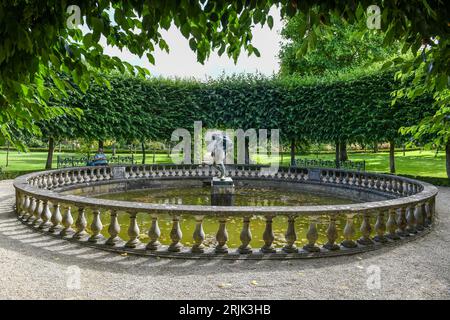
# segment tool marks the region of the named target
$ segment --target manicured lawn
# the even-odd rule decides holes
[[[398,174],[402,174],[416,176],[424,176],[446,178],[445,165],[445,155],[441,151],[436,157],[434,151],[408,151],[404,157],[402,152],[396,152],[396,165]],[[47,153],[43,152],[20,153],[16,151],[9,152],[9,166],[6,168],[6,151],[0,151],[0,165],[4,171],[18,171],[43,170],[45,165]],[[389,172],[389,154],[386,152],[378,153],[349,153],[350,160],[359,161],[366,160],[366,170],[378,172]],[[165,154],[156,154],[155,163],[164,163],[171,162],[169,157]],[[318,158],[323,159],[334,160],[334,154],[320,154]],[[317,159],[317,155],[296,156],[297,158],[308,159]],[[283,154],[283,164],[288,165],[290,160],[288,154]],[[152,163],[153,158],[153,154],[149,153],[147,157],[146,163]],[[142,159],[142,154],[136,154],[135,159],[140,164]],[[54,160],[54,166],[56,169],[56,160],[58,153],[55,153]],[[70,156],[70,153],[63,153],[62,156]]]
[[[445,167],[445,155],[442,151],[435,157],[435,151],[408,151],[404,157],[402,152],[396,152],[396,168],[397,174],[401,174],[415,176],[424,176],[445,178],[447,177]],[[383,172],[389,172],[389,153],[385,152],[378,153],[349,153],[349,159],[353,161],[366,161],[366,171]],[[327,159],[334,160],[334,154],[322,154],[318,156],[322,159]],[[315,159],[316,155],[308,155],[300,158]]]
[[[6,167],[6,151],[0,151],[0,165],[4,171],[19,171],[40,170],[44,170],[47,157],[47,152],[38,152],[20,153],[16,151],[9,152],[9,165],[10,166]],[[53,167],[56,168],[57,162],[57,155],[61,155],[64,157],[74,156],[81,157],[81,154],[63,153],[59,153],[55,152],[53,160]],[[155,162],[157,163],[170,162],[170,158],[165,154],[155,154]],[[141,163],[142,159],[142,154],[135,154],[134,157],[136,162]],[[152,163],[153,158],[153,154],[147,154],[146,163]],[[124,155],[123,153],[118,155]]]

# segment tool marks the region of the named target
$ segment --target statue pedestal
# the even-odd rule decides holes
[[[213,177],[211,184],[211,205],[224,206],[232,206],[234,203],[234,185],[233,181],[230,177],[226,177],[223,179],[217,177]]]

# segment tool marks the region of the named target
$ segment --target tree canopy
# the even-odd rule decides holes
[[[365,13],[367,7],[373,4],[372,0],[341,1],[285,0],[210,1],[206,0],[130,1],[95,0],[83,1],[39,1],[18,0],[0,2],[0,106],[1,110],[0,129],[3,139],[10,139],[11,125],[36,133],[40,132],[35,120],[57,116],[69,110],[48,106],[51,99],[58,99],[72,89],[74,83],[85,92],[93,78],[99,83],[108,83],[102,78],[95,75],[98,70],[105,72],[115,70],[146,75],[148,71],[104,54],[104,48],[99,42],[103,37],[107,44],[120,48],[128,48],[130,52],[139,56],[147,56],[150,62],[155,62],[152,53],[156,46],[165,50],[170,50],[160,31],[174,25],[183,33],[200,62],[205,61],[213,49],[236,60],[242,49],[249,53],[259,55],[258,50],[252,46],[252,26],[256,24],[273,24],[273,20],[268,14],[270,7],[276,4],[283,17],[300,16],[303,22],[299,27],[299,37],[304,38],[304,44],[296,54],[301,56],[316,46],[318,36],[322,35],[337,17],[350,23],[367,19]],[[383,45],[387,46],[398,40],[401,44],[403,52],[410,51],[415,58],[407,61],[399,60],[392,61],[401,65],[404,79],[413,76],[415,86],[405,94],[412,98],[426,91],[436,94],[436,100],[444,114],[449,114],[443,106],[448,106],[448,85],[450,48],[449,7],[443,0],[405,0],[401,1],[384,1],[380,2],[381,16],[381,30],[384,34]],[[69,22],[72,12],[67,10],[69,5],[78,5],[81,20],[91,31],[83,33],[80,29],[72,29]],[[72,83],[59,77],[61,71],[70,74]],[[55,84],[54,88],[46,85],[48,78]],[[426,53],[425,60],[420,53]],[[404,93],[399,91],[398,99]]]
[[[354,69],[367,67],[374,63],[386,60],[394,55],[399,53],[400,49],[396,43],[388,47],[383,47],[383,34],[376,31],[361,33],[361,26],[354,24],[350,24],[341,19],[333,18],[333,25],[330,26],[328,32],[317,38],[317,42],[315,48],[300,56],[297,54],[308,42],[307,38],[300,36],[299,30],[304,23],[305,17],[298,15],[287,20],[281,32],[281,34],[286,41],[282,46],[279,54],[280,62],[280,71],[282,75],[290,75],[294,74],[299,76],[310,75],[320,77],[326,74],[331,74],[341,72],[349,72]]]

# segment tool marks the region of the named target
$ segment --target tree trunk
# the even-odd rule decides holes
[[[447,143],[446,148],[446,168],[447,176],[450,180],[450,139]]]
[[[340,160],[343,161],[347,161],[348,159],[347,149],[347,145],[345,141],[340,143]]]
[[[250,164],[250,160],[249,145],[249,139],[246,138],[245,141],[245,164]]]
[[[390,171],[391,174],[395,174],[396,170],[395,165],[395,143],[392,141],[390,141],[390,151],[389,155]]]
[[[373,151],[374,153],[378,153],[378,142],[374,142],[373,147]]]
[[[53,155],[55,147],[54,138],[52,137],[50,137],[48,141],[48,152],[46,164],[45,169],[48,169],[46,170],[52,169]]]
[[[336,168],[339,168],[340,166],[340,145],[339,141],[336,141],[335,146],[335,156]]]
[[[6,162],[6,167],[10,166],[9,165],[9,157],[10,143],[8,139],[7,143],[7,147]]]
[[[145,164],[146,158],[146,154],[145,143],[143,142],[141,142],[142,154],[142,164]]]
[[[280,163],[283,164],[284,157],[283,154],[283,144],[280,144],[279,148],[280,156],[281,156]]]
[[[116,143],[113,143],[112,148],[112,156],[116,156]]]
[[[98,148],[101,149],[99,148],[103,149],[104,148],[104,144],[103,140],[98,140]]]
[[[295,166],[296,165],[295,160],[295,153],[296,145],[295,140],[291,140],[290,151],[290,164],[291,166]]]

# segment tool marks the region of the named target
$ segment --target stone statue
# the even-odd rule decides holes
[[[211,155],[213,158],[213,165],[219,170],[220,174],[220,179],[225,181],[226,175],[226,171],[224,163],[226,156],[227,151],[232,150],[233,144],[231,139],[227,136],[221,133],[214,133],[212,136],[212,141],[210,145],[211,147]],[[226,143],[226,146],[223,144]]]

